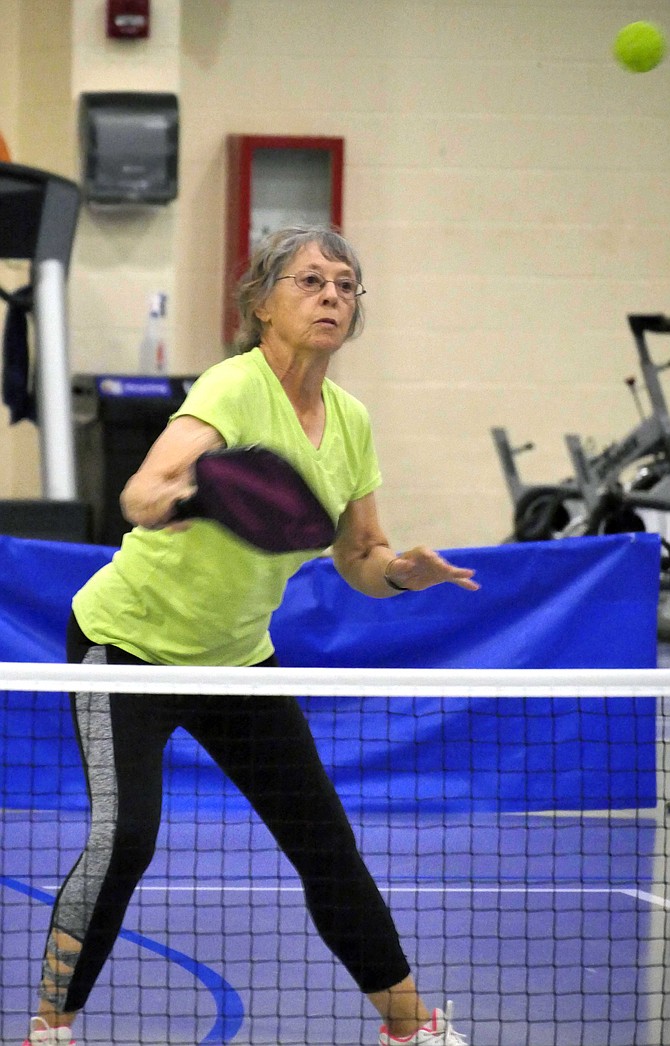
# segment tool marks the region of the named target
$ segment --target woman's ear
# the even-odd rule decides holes
[[[254,310],[254,315],[259,319],[261,323],[265,323],[269,322],[270,315],[264,303]]]

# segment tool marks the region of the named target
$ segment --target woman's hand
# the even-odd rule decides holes
[[[474,570],[455,566],[427,546],[418,546],[395,557],[379,521],[374,492],[348,504],[339,522],[337,537],[333,546],[333,561],[338,572],[351,587],[375,598],[384,598],[398,594],[398,589],[419,591],[444,582],[451,582],[469,591],[477,591],[480,585],[472,580]]]
[[[415,591],[419,591],[440,583],[449,582],[469,591],[477,591],[480,587],[478,583],[472,580],[475,570],[455,566],[427,546],[417,546],[411,550],[401,553],[387,563],[385,570],[385,577],[388,582],[392,582],[400,588]]]

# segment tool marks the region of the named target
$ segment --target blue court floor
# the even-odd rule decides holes
[[[369,816],[354,825],[364,855],[392,909],[423,996],[431,1006],[454,999],[457,1026],[474,1046],[658,1046],[670,1042],[670,1017],[664,1013],[667,860],[666,831],[650,811],[638,817],[484,815],[445,823],[434,816],[396,817],[391,825]],[[351,1046],[376,1043],[378,1018],[316,936],[305,913],[300,885],[265,829],[241,809],[224,824],[212,817],[175,819],[163,826],[158,853],[128,911],[123,933],[76,1032],[83,1044],[247,1044]],[[0,878],[0,1043],[21,1043],[33,1002],[50,908],[57,886],[79,852],[86,830],[80,815],[12,812],[3,815]]]

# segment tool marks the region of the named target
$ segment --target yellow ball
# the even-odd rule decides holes
[[[614,53],[617,59],[628,69],[635,72],[648,72],[659,64],[664,56],[666,47],[664,35],[659,28],[651,23],[643,21],[636,21],[622,28],[617,35],[614,45]]]

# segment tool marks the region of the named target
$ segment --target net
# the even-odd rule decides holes
[[[182,716],[204,700],[210,725],[220,716],[220,735],[242,730],[251,745],[258,711],[295,694],[355,833],[357,845],[393,915],[407,959],[428,1007],[454,1002],[454,1026],[475,1046],[656,1046],[670,1042],[666,935],[668,906],[668,756],[670,673],[664,670],[574,671],[211,669],[4,664],[0,715],[0,889],[1,1043],[21,1043],[36,997],[55,898],[90,834],[104,852],[121,819],[107,793],[101,802],[110,819],[92,818],[67,693],[86,692],[89,710],[113,693],[116,708],[134,706],[146,715],[132,758],[125,809],[143,810],[152,778],[150,738],[168,705]],[[303,881],[241,792],[181,725],[165,745],[160,829],[155,850],[148,841],[139,860],[150,861],[124,912],[121,931],[76,1025],[81,1044],[376,1044],[380,1019],[345,968],[324,943],[306,910]],[[93,911],[98,933],[104,933],[110,881],[123,881],[124,868],[89,863],[78,908]],[[104,764],[105,732],[80,714],[78,724]],[[100,807],[101,775],[93,758],[88,785]],[[347,919],[346,906],[333,912],[335,928]],[[138,842],[131,832],[121,850],[127,855]],[[247,744],[247,767],[256,757]]]

